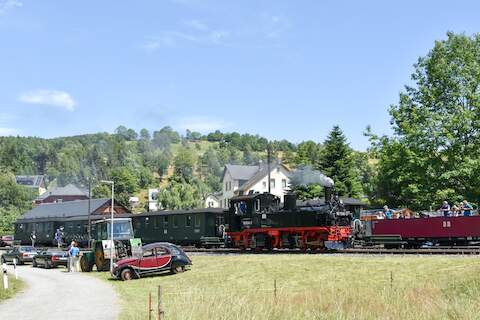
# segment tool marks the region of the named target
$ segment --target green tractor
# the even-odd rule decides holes
[[[114,262],[129,256],[136,255],[141,249],[141,239],[134,238],[134,236],[131,218],[114,218],[113,227],[113,246],[110,234],[111,232],[111,220],[103,220],[92,222],[92,235],[94,239],[91,241],[89,250],[81,253],[80,264],[82,272],[91,272],[95,264],[97,271],[108,271],[110,268],[110,261],[112,258]]]

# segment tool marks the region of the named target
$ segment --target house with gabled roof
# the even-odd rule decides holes
[[[35,199],[35,204],[46,203],[63,202],[79,200],[87,200],[89,197],[88,190],[83,189],[76,186],[72,184],[69,184],[63,187],[56,187],[44,193]]]
[[[253,193],[257,192],[261,193],[268,192],[268,164],[265,163],[253,166],[226,164],[222,177],[222,186],[221,207],[228,208],[229,199],[236,195]],[[283,203],[283,197],[288,190],[290,183],[290,179],[289,177],[291,172],[289,168],[283,164],[278,162],[273,162],[270,166],[270,192],[280,198]]]
[[[15,176],[15,177],[17,185],[21,185],[33,190],[36,194],[41,195],[46,192],[46,187],[45,176],[43,175],[19,175]]]

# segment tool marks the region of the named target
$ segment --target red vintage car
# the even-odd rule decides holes
[[[165,272],[178,273],[185,271],[192,263],[190,259],[182,249],[171,243],[160,242],[158,243],[154,243],[143,246],[141,256],[125,258],[115,263],[113,266],[112,277],[124,280],[130,280],[134,278],[139,278],[146,275],[156,274]]]

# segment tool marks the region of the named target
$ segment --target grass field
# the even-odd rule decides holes
[[[17,280],[13,277],[9,276],[9,289],[5,290],[3,286],[3,274],[0,280],[0,302],[7,299],[12,297],[17,293],[23,288],[23,282],[19,280]]]
[[[231,255],[227,256],[194,256],[192,270],[181,274],[147,278],[128,282],[109,281],[121,296],[123,307],[121,319],[148,319],[147,312],[148,293],[152,292],[155,302],[157,286],[162,285],[165,315],[164,319],[197,319],[201,320],[222,319],[366,319],[480,319],[480,259],[476,257],[454,257],[436,256],[422,257],[303,255]],[[96,274],[99,278],[108,279],[108,274]],[[276,298],[274,288],[275,279],[277,285]]]

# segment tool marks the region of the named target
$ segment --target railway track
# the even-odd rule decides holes
[[[298,249],[277,249],[270,251],[265,250],[261,251],[247,250],[242,250],[234,248],[198,248],[191,246],[185,246],[181,248],[188,253],[197,253],[217,255],[228,254],[303,254],[307,253],[316,254],[357,254],[406,255],[480,255],[480,246],[450,247],[440,247],[442,246],[416,249],[387,249],[379,247],[367,247],[349,248],[340,250],[320,251],[309,251],[305,252]],[[11,249],[8,247],[1,247],[0,252]],[[44,250],[49,249],[46,247],[38,247],[39,250]]]
[[[243,250],[231,248],[208,248],[183,247],[184,251],[190,253],[222,254],[295,254],[316,253],[320,254],[324,253],[331,254],[371,254],[394,255],[480,255],[480,247],[435,247],[416,249],[387,249],[378,247],[366,248],[351,248],[339,250],[321,251],[323,252],[313,251],[309,251],[305,252],[298,249],[280,249],[269,251],[263,251]]]

